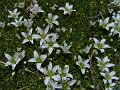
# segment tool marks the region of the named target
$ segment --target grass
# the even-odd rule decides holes
[[[89,44],[89,38],[93,37],[97,37],[101,38],[101,34],[102,35],[106,38],[107,38],[109,45],[118,50],[116,53],[113,53],[112,49],[107,51],[108,55],[117,66],[114,69],[117,73],[118,76],[120,76],[120,66],[119,68],[120,62],[120,53],[120,41],[118,41],[118,38],[114,37],[113,36],[114,42],[115,43],[111,43],[107,33],[102,29],[97,26],[95,27],[91,27],[89,23],[90,20],[96,20],[102,16],[96,16],[99,15],[99,12],[103,12],[104,16],[108,16],[108,13],[106,13],[107,7],[109,0],[38,0],[39,5],[43,7],[41,8],[46,12],[43,14],[38,16],[40,17],[35,18],[35,26],[39,25],[40,27],[44,27],[41,25],[46,24],[45,19],[46,18],[48,13],[51,12],[58,15],[59,16],[59,20],[60,26],[57,27],[61,27],[63,26],[67,28],[69,30],[65,33],[60,33],[60,36],[59,43],[62,43],[65,39],[68,43],[73,42],[73,45],[71,49],[72,54],[70,55],[65,54],[61,53],[60,55],[55,55],[54,53],[49,57],[53,57],[52,61],[54,65],[58,65],[58,64],[62,67],[67,64],[70,65],[70,72],[74,77],[76,79],[81,81],[81,84],[76,86],[73,90],[85,90],[81,88],[85,87],[86,89],[87,90],[92,90],[88,87],[93,83],[91,76],[88,74],[85,76],[80,73],[80,69],[75,65],[75,62],[73,58],[75,54],[79,54],[79,50],[83,49],[85,46]],[[32,53],[34,49],[39,50],[38,45],[39,44],[37,41],[35,45],[31,45],[30,43],[23,45],[21,43],[23,39],[18,40],[16,36],[15,37],[16,33],[21,34],[19,33],[26,30],[22,27],[19,28],[21,28],[18,32],[16,28],[10,27],[5,27],[4,29],[0,28],[0,35],[1,33],[0,40],[0,61],[6,61],[6,59],[4,55],[4,53],[8,53],[12,56],[16,51],[16,47],[21,47],[21,45],[24,50],[26,50],[26,56],[20,63],[15,70],[16,73],[13,78],[11,74],[12,72],[10,67],[6,67],[5,68],[3,64],[0,64],[0,90],[45,90],[45,86],[43,82],[44,78],[41,73],[37,70],[34,64],[28,63],[25,65],[22,63],[32,57]],[[13,10],[14,3],[19,2],[24,0],[1,0],[0,1],[0,21],[10,22],[9,21],[7,17],[8,13],[6,10]],[[77,12],[72,14],[71,16],[64,16],[62,11],[53,11],[49,8],[55,4],[57,4],[60,8],[60,6],[64,6],[66,2],[71,2],[69,3],[73,4],[74,8]],[[97,67],[93,67],[93,72],[94,82],[97,86],[97,90],[103,90],[104,85],[103,87],[100,77],[101,78],[97,70]],[[68,33],[70,28],[74,28],[72,34]],[[24,10],[21,10],[23,15],[27,16],[27,15]],[[25,0],[26,1],[26,5],[30,3],[31,0]],[[35,73],[31,73],[30,71],[25,71],[25,68],[27,68],[33,72]],[[48,62],[44,64],[48,64]],[[118,54],[117,55],[117,56],[114,55]],[[104,3],[99,3],[102,2]]]

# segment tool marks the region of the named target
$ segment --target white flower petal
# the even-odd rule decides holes
[[[45,77],[44,84],[47,86],[48,85],[50,81],[50,77]]]
[[[73,79],[73,75],[69,73],[68,74],[67,72],[66,77],[68,77],[72,79]]]
[[[57,21],[53,21],[54,24],[59,25],[59,22]]]
[[[32,34],[33,28],[31,28],[28,33],[28,35],[31,35]]]
[[[23,36],[26,38],[28,35],[24,32],[21,33],[22,35]]]
[[[51,70],[55,73],[59,68],[59,65],[55,65],[57,66],[54,66],[53,70]]]
[[[115,66],[115,64],[109,63],[105,65],[107,66],[105,67],[110,67]]]
[[[104,44],[106,40],[107,39],[103,39],[99,42],[102,44]]]
[[[29,41],[28,39],[24,39],[22,42],[22,44],[23,44]]]
[[[13,59],[12,58],[9,54],[5,53],[5,56],[9,61]]]
[[[65,10],[65,8],[61,7],[60,6],[59,10]]]
[[[60,81],[61,79],[60,75],[58,73],[57,75],[53,75],[52,78],[53,79],[56,81]]]
[[[12,70],[14,70],[16,66],[16,64],[12,64]]]
[[[35,39],[40,39],[40,35],[36,34],[34,34],[31,36]]]
[[[76,80],[73,80],[69,81],[69,86],[73,86],[75,84]]]
[[[39,71],[41,67],[41,63],[37,63],[36,66]]]
[[[81,69],[82,74],[85,74],[85,69]]]
[[[101,53],[105,52],[105,50],[104,49],[100,49]]]
[[[110,72],[110,76],[114,76],[115,75],[115,71],[111,71],[113,72]]]
[[[100,72],[101,75],[105,77],[106,74],[102,72]]]
[[[104,45],[103,48],[110,48],[110,46],[108,45]]]
[[[55,20],[59,18],[58,15],[54,15],[56,16],[53,16],[53,20]]]
[[[50,54],[51,54],[53,50],[53,47],[52,47],[48,48],[49,55]]]
[[[104,22],[106,25],[108,23],[109,19],[109,17],[105,19]]]
[[[39,56],[36,50],[35,49],[33,53],[34,55],[34,56],[36,59],[40,57]]]
[[[58,47],[56,48],[60,47],[60,45],[56,43],[55,44],[54,42],[53,47]]]
[[[11,65],[11,62],[9,61],[8,60],[5,64],[5,66],[7,66]]]
[[[53,63],[49,62],[48,69],[48,71],[52,71],[52,64]]]
[[[30,43],[34,44],[33,39],[29,41],[32,42]]]
[[[96,44],[100,43],[99,42],[96,38],[93,38],[93,39],[95,43]]]
[[[42,66],[39,70],[44,74],[47,75],[48,73],[49,72],[45,69],[47,68],[42,68]]]
[[[47,34],[49,30],[50,26],[51,25],[47,25],[47,26],[44,30],[44,34]]]
[[[27,61],[29,62],[37,62],[35,58],[32,58]]]
[[[47,57],[47,55],[41,55],[40,58],[42,59],[42,63]]]
[[[64,69],[64,73],[68,73],[69,71],[69,65],[65,65]]]

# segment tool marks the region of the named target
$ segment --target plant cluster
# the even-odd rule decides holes
[[[8,16],[10,22],[0,22],[0,27],[4,29],[7,26],[16,28],[18,32],[23,26],[24,31],[17,35],[19,41],[20,37],[22,39],[21,43],[24,47],[26,44],[33,45],[37,45],[37,46],[32,53],[33,53],[33,56],[26,61],[24,61],[26,57],[26,51],[23,47],[12,56],[6,53],[5,52],[5,56],[7,60],[8,61],[4,62],[5,66],[10,66],[12,67],[13,75],[14,76],[17,65],[23,60],[24,64],[29,63],[34,63],[36,67],[37,70],[43,75],[44,79],[44,83],[46,87],[46,90],[54,90],[59,89],[66,90],[70,90],[77,84],[78,84],[79,80],[75,79],[73,75],[70,72],[70,65],[66,65],[62,68],[61,65],[54,65],[54,63],[52,63],[53,57],[54,59],[53,55],[60,55],[60,53],[70,56],[73,55],[75,63],[72,64],[75,64],[77,68],[78,67],[80,71],[79,71],[82,75],[87,76],[88,74],[92,74],[89,76],[93,76],[93,70],[92,72],[93,62],[95,62],[95,66],[96,66],[102,81],[104,85],[105,90],[112,90],[113,86],[117,85],[116,84],[116,81],[120,79],[114,75],[117,73],[111,68],[116,66],[115,65],[111,60],[108,55],[108,52],[105,51],[111,49],[111,46],[107,44],[107,39],[103,36],[100,40],[99,37],[92,37],[89,41],[90,44],[88,45],[78,53],[74,54],[72,52],[70,49],[72,47],[73,43],[72,41],[68,44],[67,40],[62,41],[62,43],[59,42],[60,40],[61,35],[58,33],[61,32],[63,33],[67,31],[65,27],[59,28],[55,28],[60,25],[59,20],[59,16],[54,14],[50,12],[45,20],[44,28],[42,28],[38,25],[36,25],[34,21],[37,16],[38,18],[40,13],[41,15],[46,12],[39,6],[36,0],[33,0],[33,1],[29,7],[26,12],[28,13],[28,18],[22,15],[22,14],[19,9],[25,8],[25,4],[26,3],[22,2],[15,6],[16,8],[12,11],[8,10],[9,15]],[[99,27],[109,32],[109,36],[111,37],[115,35],[117,35],[119,39],[120,37],[120,11],[116,11],[118,12],[112,12],[112,17],[108,17],[104,19],[99,19],[97,22],[99,23]],[[73,5],[67,2],[64,7],[58,7],[58,5],[54,5],[54,6],[50,8],[53,10],[57,9],[64,13],[63,14],[63,15],[68,17],[77,12],[78,11],[73,9]],[[93,83],[90,87],[94,89],[96,89],[95,85]],[[70,33],[72,33],[72,28],[71,26]],[[90,22],[95,27],[96,23],[94,25]],[[26,71],[28,70],[26,67]]]

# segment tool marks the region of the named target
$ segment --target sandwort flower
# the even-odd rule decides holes
[[[47,55],[39,55],[36,50],[35,52],[34,50],[33,55],[34,53],[34,58],[29,59],[28,62],[36,62],[36,66],[39,71],[39,68],[41,68],[41,66],[44,61],[47,57]]]
[[[70,16],[72,12],[77,10],[73,10],[73,5],[70,5],[68,2],[67,4],[66,2],[65,7],[60,7],[59,10],[63,10],[64,11],[64,15],[69,14]]]

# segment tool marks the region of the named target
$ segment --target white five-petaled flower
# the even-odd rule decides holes
[[[109,67],[115,66],[113,65],[115,64],[109,63],[110,59],[109,60],[107,56],[103,58],[102,59],[97,57],[96,58],[98,62],[97,66],[99,67],[101,71],[105,71],[109,72]]]
[[[90,46],[87,45],[84,49],[80,50],[82,52],[89,53],[92,46],[92,44],[88,45]]]
[[[5,64],[5,66],[7,66],[11,65],[12,66],[12,70],[14,70],[16,66],[20,61],[22,59],[25,57],[25,50],[23,50],[23,51],[19,53],[20,52],[16,52],[14,56],[13,57],[6,53],[5,52],[5,56],[8,60]]]
[[[16,11],[18,10],[16,9],[13,11],[9,11],[9,10],[7,11],[11,14],[7,16],[9,17],[7,18],[15,18],[15,19],[19,17],[17,16],[21,13]]]
[[[103,79],[103,81],[105,85],[105,90],[114,90],[111,88],[117,84],[113,82],[111,82],[109,83],[107,80]]]
[[[71,48],[72,44],[72,43],[71,41],[70,45],[66,45],[68,44],[64,41],[64,45],[59,47],[63,48],[62,49],[64,53],[72,53],[68,50]]]
[[[61,67],[58,68],[58,72],[61,78],[61,82],[63,80],[67,80],[67,78],[69,78],[73,79],[72,73],[71,75],[69,72],[69,65],[65,65],[64,69],[62,71]]]
[[[82,74],[85,74],[85,70],[86,68],[90,68],[90,65],[88,64],[90,60],[89,59],[83,60],[79,54],[77,59],[79,60],[76,62],[76,66],[77,65],[80,67]]]
[[[53,24],[58,25],[59,25],[59,22],[56,20],[59,18],[58,15],[54,15],[53,17],[52,13],[48,13],[48,18],[44,20],[50,25],[50,28],[54,27],[53,26]]]
[[[99,41],[98,39],[94,38],[93,37],[94,43],[95,41],[94,48],[95,48],[101,51],[102,54],[104,51],[104,49],[109,48],[110,48],[110,46],[106,44],[105,43],[106,39],[103,39]]]
[[[61,84],[58,84],[58,89],[67,90],[71,90],[71,86],[73,86],[75,84],[76,80],[74,79],[72,80],[63,80]]]
[[[27,19],[29,20],[25,19],[24,19],[23,23],[25,27],[30,28],[31,28],[33,23],[32,19]]]
[[[47,34],[49,30],[50,25],[49,27],[49,25],[43,30],[39,27],[36,28],[37,33],[40,35],[40,46],[44,43],[46,42],[46,36],[49,34]]]
[[[104,80],[104,84],[106,79],[106,82],[111,83],[112,83],[113,80],[118,80],[119,78],[115,76],[113,75],[115,75],[115,71],[111,71],[113,72],[100,72],[100,73],[105,79]]]
[[[59,81],[60,79],[60,75],[59,74],[55,74],[59,67],[58,65],[57,65],[53,67],[51,61],[48,66],[48,69],[44,68],[40,68],[40,71],[44,74],[46,75],[44,82],[46,86],[49,84],[50,80]]]
[[[117,14],[113,13],[113,17],[112,18],[114,19],[114,23],[113,21],[111,25],[112,29],[109,31],[111,32],[110,35],[113,35],[118,34],[120,38],[120,14],[118,12]]]
[[[33,34],[32,36],[32,29],[33,31],[32,27],[28,32],[28,33],[23,32],[21,33],[25,39],[23,40],[22,44],[26,43],[27,42],[31,42],[33,45],[33,42],[34,44],[33,39],[39,39],[41,37],[37,34]]]
[[[120,23],[120,13],[115,14],[114,12],[112,18],[114,19],[115,23]]]
[[[60,7],[59,10],[64,10],[64,15],[69,14],[70,16],[72,12],[77,10],[73,10],[73,5],[71,5],[68,3],[66,3],[65,5],[65,9],[64,7]]]
[[[10,24],[14,25],[16,27],[20,26],[21,24],[22,26],[22,22],[23,16],[21,17],[18,19],[19,18],[15,19],[15,22],[11,22]]]
[[[35,52],[34,50],[33,55],[34,53],[34,58],[29,59],[28,62],[36,62],[36,66],[38,70],[40,69],[42,64],[47,57],[47,55],[39,55],[36,50]]]
[[[58,84],[59,83],[52,80],[51,79],[48,83],[46,90],[54,90],[59,88]]]
[[[113,22],[109,23],[110,18],[108,16],[107,18],[103,20],[101,19],[97,20],[99,21],[99,25],[103,28],[107,30],[111,30],[109,29],[115,26],[115,23]]]
[[[50,33],[52,34],[47,35],[45,39],[46,41],[46,43],[45,43],[40,46],[42,49],[46,49],[47,48],[50,55],[53,51],[54,49],[55,48],[59,48],[61,46],[57,43],[56,42],[57,37],[58,39],[58,35],[54,33]]]
[[[35,4],[31,6],[33,7],[29,10],[33,13],[31,14],[38,15],[36,14],[40,12],[44,12],[41,8],[41,6],[40,8],[38,4]]]

